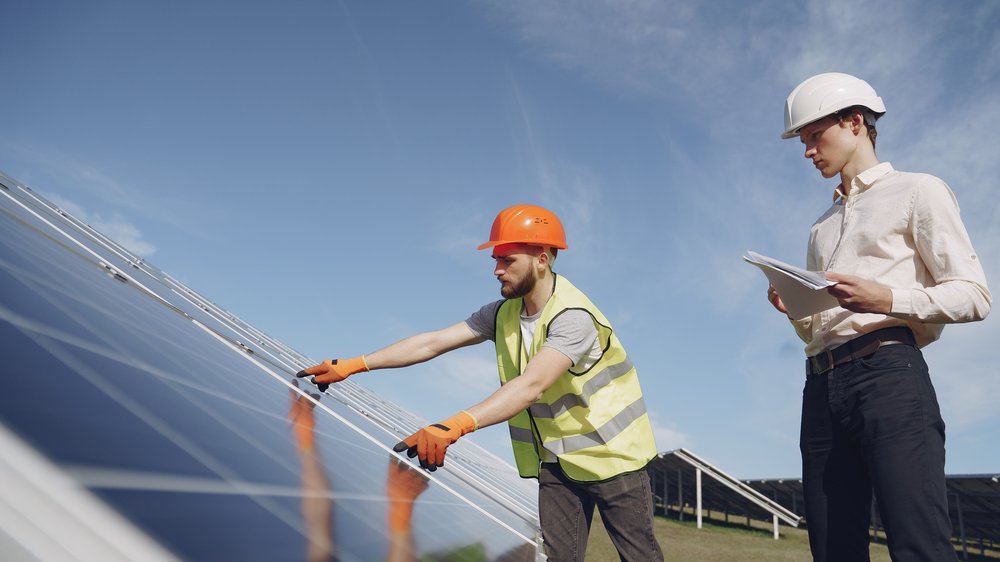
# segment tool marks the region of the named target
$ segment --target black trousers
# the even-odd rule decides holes
[[[897,344],[883,347],[870,356],[839,366],[824,374],[808,376],[804,387],[800,446],[803,462],[803,480],[806,517],[812,554],[815,562],[868,562],[872,498],[874,492],[893,562],[958,562],[950,541],[951,531],[944,474],[945,454],[945,426],[921,351],[909,345]]]

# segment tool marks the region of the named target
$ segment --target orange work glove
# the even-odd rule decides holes
[[[396,445],[393,451],[400,452],[406,450],[409,457],[418,457],[422,468],[432,471],[443,465],[447,447],[457,441],[461,436],[474,431],[478,428],[478,424],[474,417],[468,412],[463,410],[457,414],[439,423],[425,427]]]
[[[297,373],[296,377],[314,376],[310,381],[318,386],[320,391],[325,391],[329,384],[339,382],[356,373],[370,371],[363,355],[349,359],[339,359],[327,360],[320,364],[308,368]]]

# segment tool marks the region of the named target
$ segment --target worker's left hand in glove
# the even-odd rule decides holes
[[[418,431],[396,445],[393,451],[400,452],[406,450],[409,457],[418,457],[421,467],[433,471],[444,464],[444,458],[448,447],[455,442],[462,436],[478,429],[478,424],[474,417],[468,412],[463,410],[457,414],[439,423],[428,426]]]
[[[370,371],[363,355],[349,359],[339,359],[327,360],[322,363],[303,370],[295,374],[299,377],[313,376],[311,381],[318,386],[320,391],[325,391],[329,384],[339,382],[356,373]]]

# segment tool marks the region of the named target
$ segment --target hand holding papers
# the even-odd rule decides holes
[[[838,300],[829,294],[825,289],[836,284],[836,283],[825,278],[823,272],[808,271],[748,250],[748,256],[742,257],[745,261],[761,269],[769,281],[775,288],[791,318],[797,320],[818,312],[839,306]]]

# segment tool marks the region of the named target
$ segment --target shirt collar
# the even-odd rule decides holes
[[[894,170],[890,162],[882,162],[862,172],[855,177],[853,181],[852,192],[861,193],[867,190],[877,181]],[[839,184],[833,195],[833,199],[835,203],[841,203],[845,197]]]

